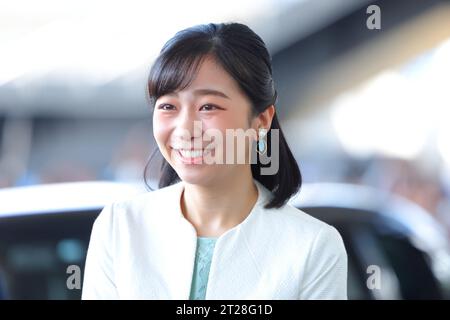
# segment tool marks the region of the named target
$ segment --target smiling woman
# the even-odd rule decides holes
[[[239,129],[256,131],[258,127],[269,128],[274,112],[274,107],[270,106],[256,117],[252,116],[252,105],[248,98],[239,88],[231,76],[209,55],[204,58],[199,67],[196,77],[188,87],[176,93],[164,94],[157,99],[153,118],[153,132],[160,151],[169,164],[182,180],[191,184],[206,186],[218,185],[219,181],[233,180],[237,182],[242,177],[249,181],[251,174],[250,167],[232,162],[222,166],[224,158],[235,158],[229,153],[247,153],[243,156],[248,160],[250,146],[239,148],[231,140],[226,142],[226,131]],[[208,163],[203,163],[203,159],[209,154],[220,160],[216,164]]]
[[[94,224],[86,262],[83,292],[84,299],[118,298],[179,299],[346,299],[347,257],[343,242],[336,229],[287,204],[289,198],[297,193],[301,185],[300,171],[281,130],[275,111],[277,93],[272,76],[271,58],[263,40],[248,27],[238,23],[198,25],[179,32],[165,44],[150,71],[148,82],[148,96],[153,109],[153,133],[163,160],[159,189],[131,199],[116,202],[104,208]],[[269,154],[282,164],[269,174],[265,170]],[[246,161],[206,161],[211,158],[233,160],[235,155]]]
[[[192,137],[194,122],[199,121],[204,129],[214,128],[222,131],[224,138],[226,129],[252,129],[257,132],[267,129],[267,154],[271,153],[272,131],[277,132],[276,152],[280,157],[277,161],[283,165],[272,175],[261,174],[262,163],[258,161],[251,165],[251,175],[274,193],[274,198],[266,207],[280,207],[299,190],[301,183],[300,171],[281,130],[275,110],[277,95],[272,75],[271,58],[262,39],[246,26],[236,24],[212,24],[196,26],[179,32],[164,45],[150,72],[148,83],[148,94],[150,103],[154,108],[153,127],[156,140],[164,158],[159,188],[164,187],[185,179],[181,176],[183,167],[174,166],[176,159],[169,157],[170,143],[186,142],[190,131],[193,145],[203,136],[201,131],[197,137]],[[215,175],[202,174],[203,177],[220,181],[234,172],[234,177],[249,167],[229,166],[203,166],[201,170],[207,170]],[[214,152],[224,152],[216,157],[225,158],[227,150],[215,148]],[[164,138],[172,140],[163,142]],[[251,149],[247,145],[244,150]],[[215,184],[211,179],[208,183]]]

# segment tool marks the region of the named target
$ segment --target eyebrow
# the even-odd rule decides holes
[[[195,96],[204,95],[213,95],[228,99],[232,99],[222,92],[212,89],[198,89],[193,91]],[[173,96],[178,96],[177,92],[171,92],[166,95]]]

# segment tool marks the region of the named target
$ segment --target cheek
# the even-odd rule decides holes
[[[170,128],[170,123],[168,123],[167,119],[164,119],[164,117],[159,117],[155,114],[153,117],[153,134],[156,141],[158,145],[162,152],[164,152],[165,146],[165,145],[168,141]]]
[[[241,116],[236,114],[229,113],[227,114],[223,114],[219,117],[215,117],[210,119],[204,119],[203,124],[204,128],[215,128],[225,132],[226,129],[236,129],[240,128],[243,129],[247,129],[249,125],[246,116],[244,115]]]
[[[245,131],[251,128],[247,114],[242,114],[242,116],[236,116],[236,114],[231,114],[229,115],[210,119],[203,121],[203,129],[216,129],[215,134],[221,134],[221,139],[216,140],[215,153],[218,159],[222,159],[224,163],[228,157],[234,161],[240,161],[237,163],[249,163],[250,148],[253,138],[245,136],[243,137],[238,134],[239,138],[232,135],[228,137],[226,133],[227,129],[242,129]],[[206,135],[206,139],[213,140],[217,138]],[[228,138],[233,139],[227,143]]]

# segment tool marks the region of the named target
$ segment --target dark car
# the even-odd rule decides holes
[[[324,221],[335,226],[341,234],[347,249],[349,260],[348,299],[439,299],[448,298],[450,272],[447,240],[438,224],[424,211],[407,201],[364,187],[335,184],[304,184],[299,195],[291,200],[291,204]],[[141,185],[107,182],[83,182],[13,188],[0,191],[0,297],[12,299],[80,299],[82,279],[75,279],[77,270],[82,275],[92,224],[103,207],[108,203],[146,191]]]
[[[310,214],[336,227],[342,236],[348,255],[348,299],[448,299],[450,295],[450,261],[449,240],[445,229],[427,212],[417,205],[397,196],[370,187],[335,183],[318,183],[316,184],[305,184],[298,196],[291,199],[290,203]]]
[[[145,191],[142,187],[132,184],[109,182],[78,182],[13,188],[0,190],[0,291],[3,287],[0,297],[11,299],[80,299],[81,291],[76,279],[70,278],[77,270],[82,275],[93,222],[103,208],[107,203]],[[82,279],[78,279],[80,285]]]

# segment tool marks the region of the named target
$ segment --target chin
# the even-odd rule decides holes
[[[177,173],[181,180],[189,184],[200,185],[205,185],[203,186],[211,185],[215,179],[214,178],[216,175],[212,172],[206,172],[207,170],[186,169],[182,169],[180,170],[176,170]]]

